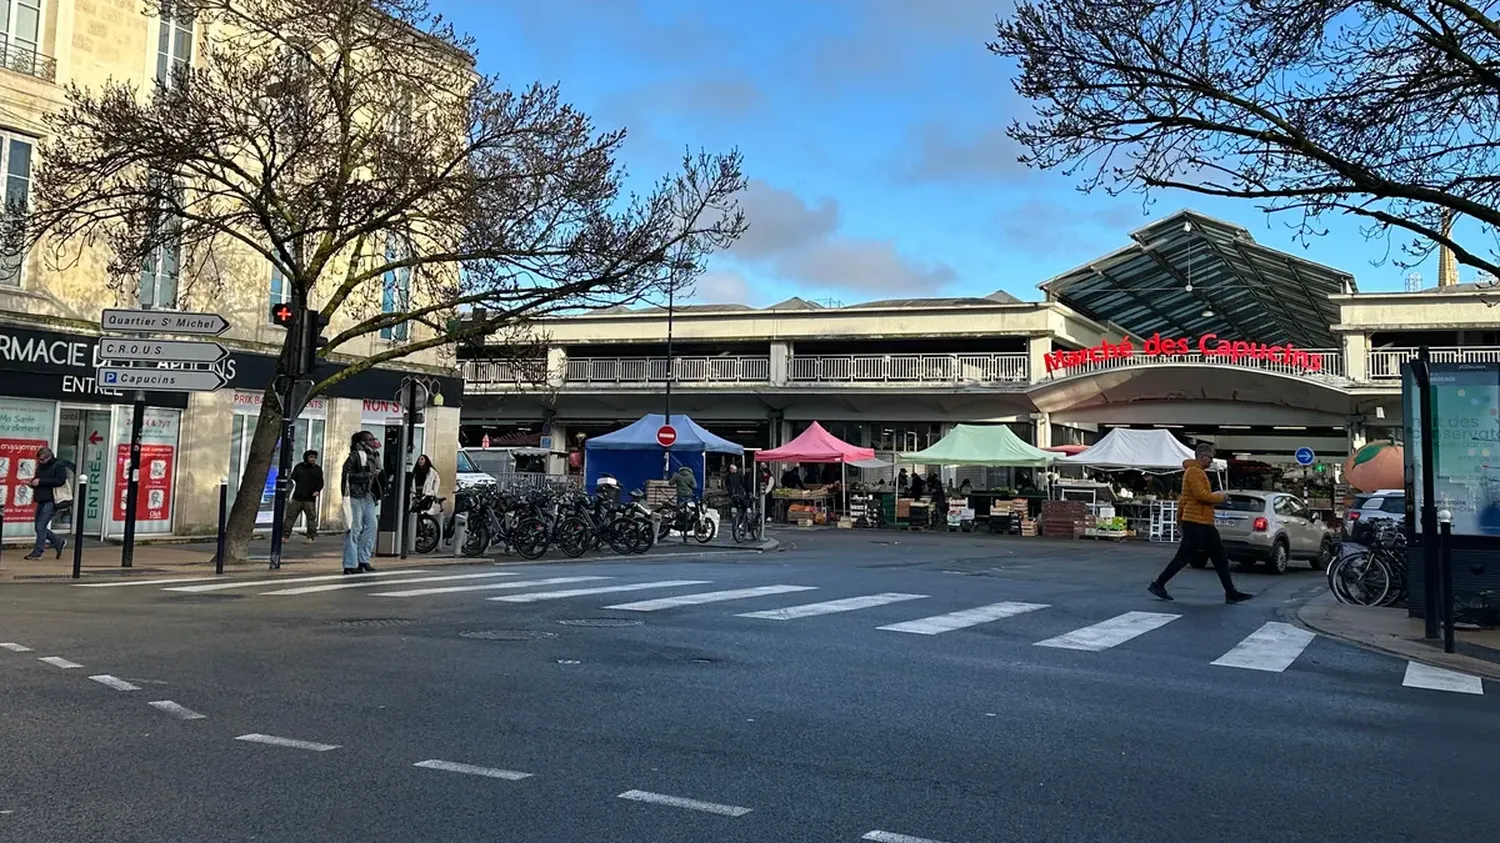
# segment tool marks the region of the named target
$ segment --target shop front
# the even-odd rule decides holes
[[[228,481],[231,501],[237,495],[244,469],[259,420],[264,393],[235,390],[233,397],[233,412]],[[308,450],[318,451],[322,464],[328,462],[325,444],[328,403],[323,397],[310,400],[297,422],[293,448],[294,461],[300,461]],[[256,524],[263,526],[271,524],[274,519],[274,492],[279,467],[273,462],[262,489]],[[327,512],[320,512],[320,517],[326,518]]]

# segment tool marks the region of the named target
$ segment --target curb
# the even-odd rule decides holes
[[[1325,591],[1321,596],[1316,596],[1299,606],[1282,611],[1283,616],[1309,630],[1368,650],[1425,664],[1431,666],[1471,674],[1494,681],[1500,681],[1500,665],[1486,660],[1458,653],[1449,654],[1418,641],[1394,635],[1367,631],[1330,619],[1325,608],[1334,597]]]

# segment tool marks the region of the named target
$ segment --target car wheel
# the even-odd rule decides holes
[[[1268,571],[1273,574],[1283,574],[1288,570],[1289,556],[1289,548],[1284,539],[1276,539],[1266,564]]]
[[[1327,571],[1333,560],[1337,545],[1332,536],[1325,536],[1321,542],[1318,554],[1312,561],[1312,569],[1318,571]]]

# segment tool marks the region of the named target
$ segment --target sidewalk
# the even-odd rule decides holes
[[[1406,608],[1371,608],[1341,604],[1327,592],[1294,610],[1295,619],[1312,630],[1363,646],[1424,663],[1500,681],[1500,630],[1456,630],[1456,654],[1444,653],[1441,639],[1430,641],[1424,637],[1423,620],[1408,617]]]
[[[213,574],[215,546],[213,542],[139,545],[135,548],[131,568],[121,568],[121,545],[86,542],[83,554],[82,579],[93,579],[146,576],[184,576]],[[607,548],[572,560],[553,550],[538,560],[526,560],[514,555],[486,556],[470,558],[443,553],[427,555],[410,554],[405,561],[394,557],[375,557],[373,565],[409,568],[483,564],[487,562],[506,564],[536,564],[607,559],[649,559],[698,553],[769,552],[780,546],[773,538],[754,544],[736,544],[728,540],[701,545],[693,541],[685,545],[678,539],[667,539],[643,554],[622,557]],[[29,549],[7,547],[0,554],[0,582],[54,582],[71,580],[73,553],[71,544],[58,560],[50,550],[40,561],[23,559]],[[299,535],[284,545],[281,574],[338,573],[344,537],[340,534],[321,537],[310,545]],[[225,566],[225,576],[240,574],[268,575],[269,540],[257,538],[250,544],[251,565]]]

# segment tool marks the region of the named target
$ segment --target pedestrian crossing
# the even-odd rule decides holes
[[[785,584],[713,589],[713,580],[685,579],[635,581],[608,575],[540,576],[516,570],[437,574],[425,569],[243,580],[172,579],[78,584],[82,588],[153,586],[167,592],[192,594],[253,590],[260,597],[289,598],[353,592],[352,596],[407,600],[447,595],[470,595],[489,602],[527,604],[600,598],[601,608],[618,612],[647,613],[734,603],[761,603],[747,611],[726,613],[748,621],[817,623],[816,619],[865,612],[910,617],[873,626],[878,632],[930,637],[1003,624],[1026,616],[1048,619],[1057,607],[1044,603],[1002,601],[943,612],[919,609],[933,599],[932,595],[904,592],[879,592],[807,602],[809,592],[821,591],[818,586]],[[1136,642],[1165,634],[1185,616],[1181,613],[1128,611],[1033,641],[1034,647],[1091,654],[1129,648]],[[1307,630],[1281,621],[1263,622],[1207,665],[1215,667],[1279,674],[1292,670],[1319,636]],[[1485,684],[1481,677],[1410,662],[1401,683],[1405,688],[1482,696]],[[608,603],[608,597],[656,591],[663,595],[628,602]]]

